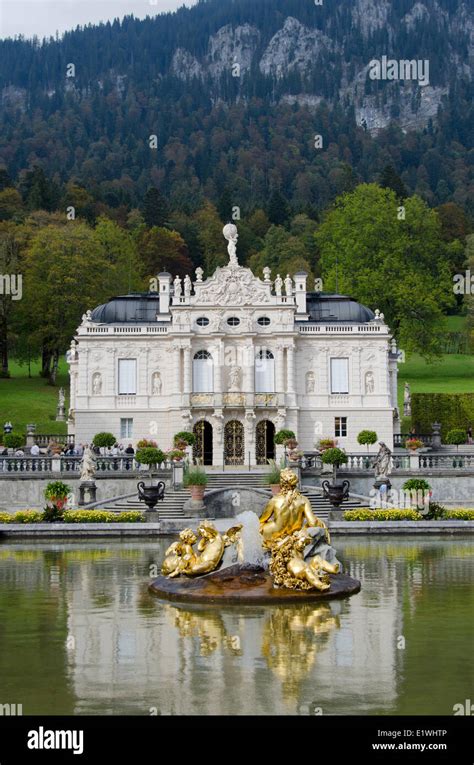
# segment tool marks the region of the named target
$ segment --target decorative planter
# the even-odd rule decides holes
[[[191,494],[192,501],[203,501],[203,499],[206,487],[203,485],[193,485],[188,487]]]
[[[164,493],[164,483],[160,482],[155,486],[146,486],[143,481],[137,484],[138,495],[140,500],[144,501],[149,511],[153,511],[158,501]]]
[[[270,487],[273,497],[274,496],[278,495],[280,492],[280,484],[271,484]]]
[[[329,499],[332,506],[338,508],[349,495],[349,491],[350,485],[349,481],[345,480],[341,483],[330,484],[327,480],[322,482],[322,486],[325,498]]]

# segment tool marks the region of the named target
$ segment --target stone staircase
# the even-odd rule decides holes
[[[263,483],[264,472],[255,472],[241,473],[234,472],[216,473],[208,473],[209,480],[206,491],[228,488],[257,488],[266,490],[270,499],[271,493],[269,487]],[[160,520],[167,521],[180,520],[186,517],[182,507],[190,497],[189,491],[183,489],[176,491],[167,489],[164,502],[159,502],[156,509],[159,513]],[[302,494],[308,498],[314,513],[322,520],[327,521],[330,508],[329,501],[323,497],[321,492],[316,491],[314,487],[303,485]],[[146,509],[145,505],[136,498],[119,501],[114,505],[106,509],[112,512],[120,512]],[[361,502],[356,499],[350,498],[342,504],[342,509],[352,509],[361,506]]]

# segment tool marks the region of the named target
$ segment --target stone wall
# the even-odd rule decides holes
[[[253,511],[259,516],[271,497],[269,492],[263,489],[243,488],[227,488],[208,492],[204,498],[204,502],[207,516],[215,518],[232,518],[246,511]]]
[[[422,475],[405,472],[395,475],[391,475],[390,479],[393,489],[401,491],[403,484],[410,478],[416,477],[425,479],[431,486],[433,493],[433,501],[450,506],[465,507],[474,507],[474,476],[460,473],[453,474],[449,472],[432,474],[424,470]],[[345,471],[338,474],[338,480],[350,480],[350,493],[366,496],[370,496],[370,492],[373,488],[374,480],[373,475],[352,474]],[[313,477],[302,477],[306,485],[320,486],[323,478]]]
[[[62,480],[71,487],[74,497],[73,504],[77,504],[79,497],[79,479],[58,476],[57,478],[33,479],[29,477],[21,477],[0,479],[0,511],[12,512],[24,509],[45,509],[44,491],[48,483],[54,480]],[[96,478],[97,492],[97,502],[104,500],[137,492],[137,482],[146,478],[125,478]],[[168,483],[169,479],[162,478]]]

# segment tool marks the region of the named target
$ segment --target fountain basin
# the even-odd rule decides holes
[[[262,568],[258,566],[236,564],[201,577],[191,578],[183,576],[170,579],[162,575],[154,580],[149,587],[150,591],[161,598],[172,601],[207,604],[240,605],[275,604],[313,602],[348,597],[359,592],[361,585],[359,581],[345,574],[329,575],[330,589],[324,592],[316,590],[294,590],[274,587],[270,574]]]

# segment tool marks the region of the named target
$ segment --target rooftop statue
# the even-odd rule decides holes
[[[229,244],[228,243],[229,263],[231,265],[238,266],[237,252],[236,252],[238,237],[238,231],[237,227],[233,224],[230,223],[224,226],[223,232],[224,238],[228,240]]]

